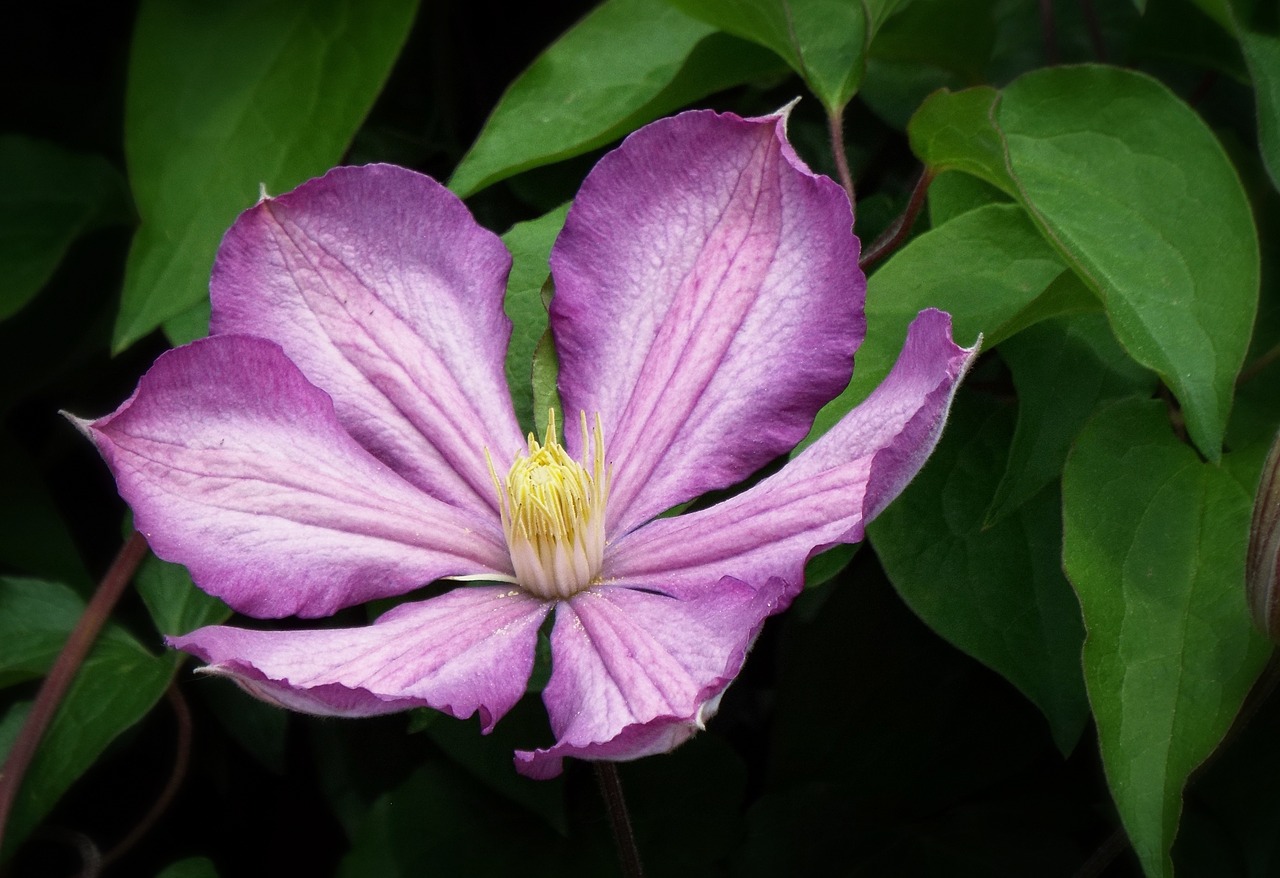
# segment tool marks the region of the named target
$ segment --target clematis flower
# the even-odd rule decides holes
[[[864,525],[906,486],[936,442],[957,384],[975,352],[952,343],[948,315],[926,310],[915,320],[895,369],[867,400],[774,475],[716,505],[672,517],[661,514],[715,489],[733,486],[799,443],[820,407],[846,386],[864,329],[864,287],[848,199],[833,181],[810,172],[786,141],[784,115],[754,119],[694,111],[646,126],[600,162],[583,184],[550,258],[556,288],[549,318],[559,355],[564,427],[522,439],[503,375],[511,326],[502,309],[510,256],[451,193],[426,176],[388,165],[340,168],[247,210],[226,234],[213,269],[211,337],[163,354],[116,413],[79,426],[96,443],[155,553],[188,567],[196,583],[244,615],[326,617],[341,608],[408,593],[441,578],[459,581],[438,597],[403,603],[365,627],[278,631],[212,626],[169,640],[263,700],[316,715],[366,716],[425,706],[492,727],[526,691],[540,628],[550,615],[551,678],[543,693],[556,743],[516,755],[517,769],[535,778],[559,774],[564,757],[620,761],[672,749],[704,725],[737,672],[766,617],[786,607],[802,586],[805,561],[821,548],[862,539]]]

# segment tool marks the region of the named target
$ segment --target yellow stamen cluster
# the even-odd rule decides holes
[[[598,415],[593,429],[589,432],[585,413],[581,413],[583,464],[572,459],[558,442],[553,412],[542,444],[531,432],[528,437],[529,454],[517,457],[503,482],[498,476],[490,459],[489,466],[499,498],[501,518],[518,584],[531,593],[547,599],[567,599],[588,586],[601,570],[605,540],[605,511],[609,478],[604,452],[603,429]],[[584,466],[589,448],[591,468]]]

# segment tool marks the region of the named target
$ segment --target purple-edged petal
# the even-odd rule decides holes
[[[644,127],[598,163],[581,188],[550,258],[556,287],[550,314],[560,361],[559,385],[566,413],[601,413],[613,475],[609,511],[610,535],[618,535],[668,508],[711,489],[730,486],[796,444],[808,432],[815,412],[849,382],[853,353],[864,334],[863,302],[865,287],[848,199],[836,183],[810,173],[786,143],[783,116],[752,120],[706,112],[691,112]],[[575,452],[578,437],[566,431]]]
[[[265,199],[240,217],[222,241],[211,281],[212,332],[255,335],[277,341],[310,380],[333,397],[340,422],[357,441],[419,488],[447,502],[475,509],[496,509],[497,498],[481,450],[487,446],[497,461],[509,462],[522,445],[502,367],[511,330],[502,305],[511,258],[499,238],[477,225],[462,202],[429,177],[389,165],[337,168],[281,197]]]
[[[620,539],[607,550],[602,577],[682,595],[713,589],[721,576],[731,576],[754,585],[779,577],[797,589],[803,582],[803,564],[816,549],[862,540],[864,525],[896,497],[925,462],[940,435],[954,392],[977,350],[958,347],[951,339],[949,315],[929,309],[916,318],[894,369],[882,384],[862,403],[779,472],[738,495],[707,509],[655,521]]]
[[[591,761],[630,761],[647,756],[669,752],[705,728],[705,722],[713,717],[718,707],[720,694],[706,701],[693,719],[661,718],[648,723],[629,726],[612,739],[602,743],[577,746],[558,744],[550,748],[532,751],[515,751],[515,764],[518,771],[525,776],[538,780],[554,778],[563,772],[563,759],[570,757]]]
[[[205,670],[232,678],[249,692],[275,705],[312,714],[358,717],[399,711],[414,707],[431,707],[462,719],[478,712],[485,733],[523,696],[533,663],[538,629],[552,605],[511,587],[463,587],[431,600],[401,605],[366,627],[328,630],[260,631],[213,625],[169,640],[170,645],[191,653],[209,663]]]
[[[778,608],[784,584],[776,581],[757,590],[727,577],[687,600],[621,587],[592,588],[559,605],[551,639],[553,673],[543,696],[558,743],[547,750],[518,754],[517,768],[534,777],[553,777],[565,755],[626,760],[668,750],[688,737],[713,710],[719,695],[737,674],[765,617]]]
[[[510,563],[499,521],[447,505],[422,493],[359,446],[338,424],[330,397],[309,383],[274,343],[250,337],[218,336],[165,353],[143,377],[135,394],[114,413],[94,422],[79,422],[114,472],[121,495],[134,510],[135,523],[159,556],[188,566],[197,585],[241,611],[255,616],[326,615],[340,607],[405,592],[444,576],[492,572],[510,574]]]

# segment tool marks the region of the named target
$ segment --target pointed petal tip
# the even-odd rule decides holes
[[[92,429],[95,422],[88,419],[81,418],[65,410],[59,409],[58,414],[68,421],[84,436],[94,442]]]
[[[547,604],[500,588],[462,588],[425,601],[403,604],[366,626],[356,628],[268,631],[216,625],[164,639],[168,646],[187,652],[207,663],[196,673],[229,678],[250,694],[268,703],[317,716],[369,717],[425,706],[461,720],[476,716],[486,735],[524,694],[532,667],[538,629],[550,608]]]
[[[722,696],[738,674],[767,616],[782,609],[795,591],[779,578],[771,578],[758,590],[733,577],[722,577],[711,587],[661,595],[619,587],[563,605],[552,635],[553,677],[543,695],[558,741],[550,748],[515,752],[516,771],[535,780],[558,776],[566,756],[589,761],[628,761],[671,751],[702,730],[718,710]],[[607,677],[612,683],[599,685]]]
[[[758,121],[763,122],[769,122],[774,121],[778,122],[781,132],[785,134],[786,127],[790,114],[803,98],[798,95],[792,99],[778,109],[770,113],[757,117],[746,117],[745,120],[752,122]]]
[[[668,508],[707,491],[731,486],[793,447],[809,430],[816,412],[848,385],[854,354],[865,333],[865,279],[856,266],[859,253],[848,196],[837,183],[810,170],[786,141],[785,114],[751,119],[694,109],[643,127],[598,163],[583,183],[550,257],[557,290],[549,312],[560,362],[559,387],[566,409],[601,413],[616,461],[610,503],[612,532],[622,533]],[[740,423],[756,425],[744,434]]]
[[[687,741],[700,731],[705,730],[705,723],[716,713],[723,690],[701,705],[691,717],[662,717],[646,723],[634,724],[625,728],[611,741],[582,745],[560,743],[549,748],[531,751],[515,751],[514,764],[518,773],[535,780],[550,779],[562,774],[564,758],[576,758],[586,761],[625,762],[669,752]]]

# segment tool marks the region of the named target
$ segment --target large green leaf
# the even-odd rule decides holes
[[[774,52],[799,74],[829,112],[843,108],[857,91],[865,71],[867,47],[876,28],[899,4],[893,0],[696,0],[670,0],[675,6],[727,32],[762,45]]]
[[[1061,537],[1060,502],[1057,489],[1044,489],[996,525],[986,525],[986,511],[1005,463],[1013,433],[1014,407],[975,395],[959,396],[941,443],[921,473],[869,528],[869,535],[888,576],[907,604],[938,634],[1004,676],[1037,705],[1048,720],[1060,751],[1071,751],[1089,713],[1078,662],[1083,634],[1078,605],[1059,565]]]
[[[0,170],[5,182],[0,191],[0,321],[21,309],[47,283],[73,241],[82,233],[104,223],[127,221],[131,216],[127,191],[121,176],[111,164],[99,156],[74,153],[53,144],[14,135],[0,136]]]
[[[4,855],[11,853],[52,808],[60,796],[96,761],[109,743],[149,712],[169,684],[177,663],[153,655],[119,627],[110,624],[104,628],[68,690],[28,770],[14,805],[5,837]],[[63,585],[26,580],[0,581],[0,599],[4,600],[4,635],[0,640],[10,645],[18,640],[16,663],[12,654],[5,660],[8,673],[29,671],[52,660],[84,608],[79,598]],[[7,754],[27,707],[21,701],[11,709],[0,738]]]
[[[1274,186],[1280,189],[1280,38],[1241,30],[1238,34],[1242,50],[1253,81],[1256,95],[1258,132],[1261,153]]]
[[[231,614],[231,610],[220,600],[202,591],[195,586],[186,568],[149,554],[139,568],[135,583],[135,587],[151,615],[158,631],[165,635],[179,635],[188,633],[200,627],[225,621]]]
[[[33,579],[0,577],[0,687],[43,676],[53,662],[84,607],[84,602],[73,590],[59,583]]]
[[[132,45],[126,101],[125,142],[130,182],[142,221],[127,262],[122,302],[114,333],[114,348],[123,349],[170,318],[188,311],[207,296],[209,273],[220,238],[239,212],[254,204],[262,186],[274,193],[285,191],[337,163],[382,86],[406,36],[416,8],[416,0],[326,0],[309,3],[265,3],[249,0],[208,3],[198,0],[146,0],[139,11]]]
[[[985,80],[984,74],[997,34],[995,4],[989,0],[914,0],[886,22],[870,45],[865,78],[859,89],[859,97],[879,116],[898,130],[905,130],[909,119],[927,95],[941,87],[962,88]]]
[[[1059,478],[1072,441],[1099,405],[1129,395],[1150,396],[1156,384],[1154,375],[1129,359],[1115,340],[1102,314],[1092,314],[1042,322],[1007,340],[1000,349],[1018,392],[1018,422],[1006,467],[986,518],[991,523],[1023,504]]]
[[[508,281],[504,305],[506,314],[513,322],[513,331],[505,363],[506,374],[519,423],[528,431],[535,423],[533,376],[533,362],[536,349],[547,330],[548,312],[543,297],[543,288],[549,276],[548,258],[553,244],[563,225],[569,206],[566,204],[534,220],[517,224],[501,237],[514,258]]]
[[[1194,112],[1158,82],[1135,72],[1097,66],[1039,70],[1021,77],[1000,93],[988,88],[934,95],[920,110],[909,128],[914,151],[933,169],[963,169],[1017,197],[1043,235],[1104,303],[1115,333],[1132,357],[1157,372],[1182,403],[1191,436],[1207,458],[1218,460],[1236,374],[1245,354],[1257,303],[1259,279],[1258,241],[1249,206],[1236,173],[1214,136]]]
[[[1103,411],[1082,432],[1064,470],[1064,567],[1081,601],[1087,634],[1083,657],[1086,684],[1096,721],[1106,774],[1121,819],[1148,876],[1171,876],[1170,850],[1178,826],[1184,786],[1190,773],[1218,746],[1267,656],[1267,646],[1251,626],[1244,602],[1244,561],[1252,498],[1229,468],[1207,463],[1172,434],[1164,405],[1157,401],[1122,401]]]
[[[1004,327],[1033,305],[1064,269],[1061,262],[1015,205],[995,204],[971,210],[911,241],[869,279],[866,308],[868,326],[866,339],[856,355],[853,379],[845,391],[820,411],[806,443],[821,435],[884,380],[899,354],[909,323],[922,308],[938,307],[952,314],[954,336],[961,344],[970,345],[981,332],[991,341],[999,341]]]
[[[450,180],[450,188],[463,197],[521,171],[569,158],[612,142],[645,123],[713,93],[784,68],[771,54],[689,17],[661,0],[607,0],[552,45],[509,87]]]

